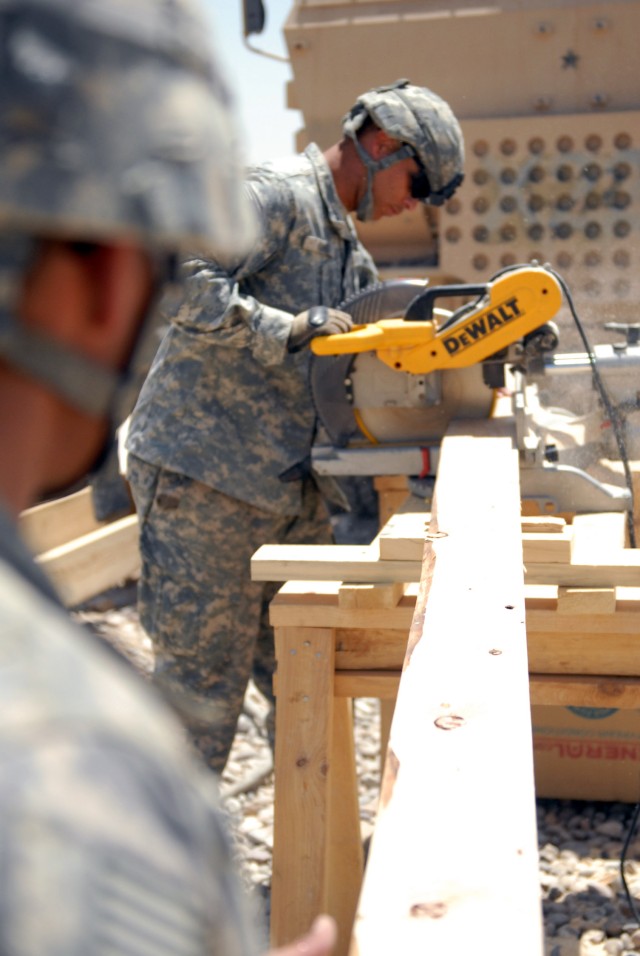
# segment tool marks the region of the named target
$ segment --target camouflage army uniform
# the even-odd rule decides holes
[[[134,953],[248,956],[258,951],[234,874],[222,819],[209,778],[187,758],[181,730],[128,665],[69,622],[49,584],[27,553],[8,517],[0,510],[0,697],[3,705],[0,732],[0,951],[7,956],[91,956],[109,953]]]
[[[101,421],[117,424],[128,414],[147,350],[158,347],[152,316],[128,315],[123,303],[112,304],[118,322],[130,321],[131,353],[126,369],[112,369],[108,354],[91,357],[82,346],[82,322],[73,315],[64,341],[52,332],[59,325],[23,321],[24,290],[30,280],[40,289],[37,264],[47,261],[59,288],[78,291],[50,252],[57,239],[73,264],[98,247],[143,251],[159,288],[171,259],[198,241],[213,250],[246,247],[241,180],[227,92],[212,61],[207,31],[190,0],[1,0],[0,15],[0,375],[3,397],[0,532],[0,952],[5,956],[105,956],[109,954],[252,956],[259,950],[230,858],[223,822],[208,771],[188,758],[183,729],[148,686],[121,660],[69,621],[51,586],[27,552],[5,508],[19,507],[10,489],[24,481],[30,492],[48,480],[28,444],[41,441],[50,412],[58,435],[68,423],[68,442],[79,449]],[[24,394],[37,394],[21,417],[28,454],[23,461],[14,453],[4,427],[14,410],[6,404],[18,379]],[[85,417],[97,422],[87,433]]]
[[[266,606],[275,589],[250,583],[249,559],[261,543],[330,542],[328,520],[308,464],[316,421],[308,390],[308,350],[289,355],[286,344],[294,315],[313,305],[333,306],[376,280],[374,264],[360,243],[335,189],[332,175],[318,147],[312,144],[298,157],[249,170],[247,187],[263,231],[247,257],[225,263],[196,257],[186,263],[186,292],[181,304],[170,313],[171,326],[162,343],[133,414],[128,439],[130,482],[140,517],[143,570],[140,592],[141,619],[153,640],[157,657],[156,678],[182,714],[211,766],[221,771],[226,761],[251,669],[261,689],[269,696],[273,657],[272,635],[266,620]]]

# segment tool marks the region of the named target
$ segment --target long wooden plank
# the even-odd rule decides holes
[[[257,581],[329,580],[358,583],[416,582],[420,580],[421,560],[410,561],[380,560],[378,547],[369,545],[262,545],[251,558],[251,578]]]
[[[39,555],[38,562],[53,581],[67,606],[74,606],[105,590],[139,574],[138,524],[136,515],[130,515],[61,546]]]
[[[251,560],[251,576],[256,581],[326,580],[368,583],[419,582],[422,566],[418,560],[383,560],[379,558],[378,549],[362,545],[264,545],[256,551]],[[525,580],[527,584],[573,587],[607,587],[611,586],[640,587],[640,549],[621,549],[617,554],[607,556],[606,560],[592,560],[584,563],[532,562],[525,566]],[[488,541],[494,534],[487,535],[485,530],[482,534],[483,540]]]
[[[529,664],[531,671],[547,674],[571,674],[632,676],[636,674],[640,657],[640,595],[636,589],[619,589],[616,613],[582,613],[582,608],[572,613],[559,613],[556,588],[547,586],[525,587],[525,599]],[[271,604],[271,621],[274,626],[306,626],[310,620],[318,620],[337,629],[337,661],[339,669],[351,670],[400,667],[404,654],[404,646],[415,608],[416,585],[412,584],[395,608],[350,608],[339,605],[341,585],[337,582],[292,582],[283,587]],[[586,603],[590,601],[592,594],[586,591]]]
[[[459,422],[443,441],[436,488],[437,537],[426,554],[423,605],[418,604],[393,720],[380,806],[355,927],[352,955],[439,953],[465,956],[470,951],[512,956],[515,947],[522,956],[540,956],[543,950],[540,911],[521,551],[518,458],[510,422]],[[470,494],[459,495],[459,475],[470,475]],[[464,866],[457,850],[464,846]],[[493,533],[483,534],[488,521]]]

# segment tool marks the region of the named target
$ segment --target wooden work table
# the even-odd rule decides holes
[[[332,912],[340,927],[337,956],[367,956],[390,951],[468,953],[464,926],[474,919],[474,951],[511,954],[513,939],[528,940],[526,956],[542,953],[535,828],[530,703],[640,708],[640,564],[624,545],[623,515],[583,516],[569,527],[564,520],[520,519],[517,468],[507,422],[462,424],[443,444],[436,494],[437,526],[414,500],[395,512],[370,548],[311,546],[259,549],[253,561],[254,578],[287,581],[271,605],[277,656],[276,780],[272,897],[272,943],[279,946],[307,929],[317,912]],[[379,811],[364,883],[352,725],[352,699],[361,695],[393,703],[397,695]],[[479,477],[475,500],[459,501],[444,474],[455,474],[462,466]],[[446,534],[425,546],[427,523]],[[465,843],[465,872],[461,872],[455,846]],[[505,475],[498,489],[481,475]],[[598,533],[599,564],[593,555],[594,526]],[[474,867],[474,840],[478,856],[491,864]],[[491,945],[477,938],[491,931]],[[502,929],[495,935],[496,912]]]

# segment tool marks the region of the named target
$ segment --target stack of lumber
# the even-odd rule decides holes
[[[71,495],[35,506],[22,513],[19,523],[20,532],[35,555],[39,564],[53,581],[67,606],[73,607],[102,592],[139,575],[138,527],[136,514],[131,514],[110,523],[97,521],[94,515],[90,489],[87,487]]]
[[[526,517],[521,519],[523,560],[526,585],[551,585],[565,589],[586,588],[596,592],[617,587],[640,588],[640,551],[624,547],[625,515],[621,512],[576,516],[570,524],[562,517]],[[265,545],[258,549],[252,560],[252,579],[266,581],[305,580],[339,580],[347,582],[415,582],[420,580],[425,543],[427,539],[430,516],[421,500],[411,496],[387,522],[380,533],[370,545]],[[492,538],[491,524],[482,530],[488,544]]]
[[[521,519],[528,660],[532,704],[629,708],[640,707],[640,551],[625,547],[625,516],[622,512],[574,516],[570,522],[558,517],[529,517]],[[415,599],[415,582],[419,582],[430,516],[421,500],[409,497],[369,546],[334,545],[262,546],[252,558],[252,576],[258,580],[287,581],[283,600],[298,581],[305,590],[319,590],[322,582],[342,582],[340,605],[350,602],[355,615],[375,606],[402,609],[402,596]],[[486,529],[488,555],[493,537],[489,522]]]

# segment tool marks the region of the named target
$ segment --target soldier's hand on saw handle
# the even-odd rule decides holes
[[[315,306],[300,313],[294,317],[287,345],[288,352],[297,352],[308,345],[314,337],[348,332],[352,329],[353,323],[351,316],[344,312],[323,306]]]

